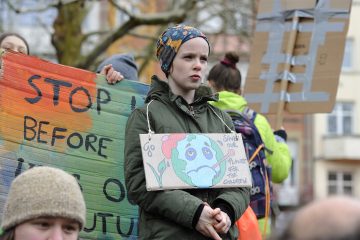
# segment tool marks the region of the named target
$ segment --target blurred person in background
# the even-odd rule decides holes
[[[16,52],[18,52],[24,54],[29,55],[30,51],[28,43],[22,36],[16,33],[8,32],[7,32],[0,35],[0,54],[2,50],[6,51],[10,50]],[[2,66],[1,61],[1,55],[0,57],[0,77],[2,74],[2,69],[1,71]]]
[[[7,32],[9,33],[4,33],[0,35],[0,48],[6,50],[11,50],[15,52],[18,52],[29,55],[30,53],[29,45],[28,44],[26,40],[20,35],[16,33]]]
[[[3,211],[1,226],[3,232],[0,236],[0,240],[47,240],[51,239],[74,240],[78,239],[79,233],[84,226],[86,217],[86,208],[84,199],[77,180],[71,175],[60,169],[45,166],[43,167],[35,167],[25,171],[16,177],[11,184]]]
[[[97,71],[98,73],[106,75],[109,84],[114,84],[124,79],[136,81],[138,81],[138,68],[134,58],[133,55],[129,54],[116,54],[107,58],[98,66]]]
[[[289,149],[286,143],[287,137],[286,131],[284,129],[280,129],[274,132],[273,131],[267,119],[262,115],[249,108],[246,100],[241,94],[241,82],[242,80],[240,71],[236,66],[239,60],[239,55],[235,52],[230,51],[226,53],[224,58],[220,62],[213,66],[208,75],[208,83],[219,96],[219,100],[211,103],[215,106],[223,110],[237,111],[246,115],[250,114],[252,118],[249,118],[253,123],[257,129],[265,146],[266,165],[269,165],[271,174],[271,181],[275,183],[281,183],[286,179],[289,173],[292,161]],[[265,211],[265,195],[264,199],[260,199],[256,201],[251,197],[250,205],[258,217],[259,228],[262,232],[266,231],[266,235],[270,235],[270,218],[266,222]],[[255,185],[251,192],[252,197],[257,193]],[[252,169],[253,180],[255,178],[254,173]],[[272,208],[275,202],[271,201]],[[272,199],[272,193],[270,193]]]
[[[347,196],[333,196],[323,199],[314,201],[302,207],[295,213],[294,217],[287,226],[285,230],[278,238],[274,232],[273,239],[284,240],[360,240],[360,200]]]

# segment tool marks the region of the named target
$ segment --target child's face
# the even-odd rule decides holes
[[[2,48],[6,50],[10,50],[21,53],[26,54],[28,53],[28,50],[26,45],[23,41],[23,40],[15,36],[6,36],[8,37],[4,38],[0,45],[0,48]]]
[[[181,45],[177,54],[175,57],[170,70],[170,76],[169,83],[171,88],[174,93],[179,95],[186,94],[190,91],[197,89],[200,85],[205,74],[206,69],[207,65],[207,61],[209,52],[209,47],[207,41],[200,37],[198,37],[187,41]]]
[[[15,236],[14,240],[46,240],[50,239],[69,240],[77,240],[80,229],[79,223],[74,220],[66,218],[56,217],[38,217],[40,218],[33,219],[25,222],[19,225],[15,229]]]

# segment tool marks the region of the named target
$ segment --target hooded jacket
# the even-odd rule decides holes
[[[257,127],[261,137],[266,147],[272,151],[272,155],[267,151],[265,151],[266,158],[271,167],[272,175],[272,182],[276,183],[280,183],[284,181],[288,176],[292,162],[291,156],[289,151],[288,146],[284,141],[277,141],[273,133],[272,129],[267,120],[263,115],[257,113],[253,123]],[[236,110],[242,112],[248,105],[245,99],[241,96],[235,93],[227,91],[220,91],[219,94],[219,100],[216,102],[211,102],[211,104],[221,109],[226,110]],[[264,229],[265,221],[264,217],[263,219],[258,219],[258,224],[261,231]],[[267,227],[266,233],[270,235],[270,227]]]
[[[249,188],[226,188],[173,190],[157,191],[147,191],[139,138],[139,134],[148,133],[146,109],[150,101],[149,110],[149,122],[152,130],[156,133],[229,133],[230,131],[219,118],[222,118],[226,125],[233,129],[231,118],[227,114],[215,107],[211,106],[208,102],[216,100],[208,87],[202,86],[196,91],[194,103],[188,104],[182,97],[172,93],[167,83],[154,76],[144,107],[135,109],[128,119],[125,136],[125,179],[128,195],[139,207],[139,239],[208,239],[194,228],[194,218],[199,207],[205,202],[214,208],[222,204],[227,206],[234,215],[229,218],[237,219],[243,214],[249,203]],[[237,239],[237,230],[233,224],[227,235],[221,237],[225,239]]]
[[[271,165],[272,169],[272,181],[275,183],[280,183],[286,179],[290,170],[292,160],[291,159],[290,152],[286,143],[282,141],[278,142],[275,137],[273,133],[272,129],[267,120],[263,115],[257,113],[254,122],[255,125],[258,129],[265,146],[273,152],[271,155],[268,151],[265,151],[267,161]],[[211,104],[221,109],[226,110],[236,110],[242,112],[248,104],[244,98],[238,94],[226,91],[220,91],[219,94],[219,100],[216,102],[212,102]]]

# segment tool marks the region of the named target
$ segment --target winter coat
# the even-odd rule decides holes
[[[151,87],[145,102],[145,106],[134,110],[127,122],[125,140],[125,181],[129,197],[139,206],[139,239],[207,239],[194,228],[193,220],[196,212],[200,205],[206,202],[214,209],[220,202],[224,203],[233,210],[235,220],[239,218],[248,206],[249,200],[249,188],[203,189],[172,190],[158,191],[147,191],[139,138],[139,134],[148,133],[146,107],[150,100],[154,100],[149,106],[149,118],[151,130],[157,133],[224,133],[230,131],[219,118],[220,116],[229,127],[233,129],[232,121],[227,114],[207,103],[216,100],[210,93],[209,89],[203,85],[196,91],[194,103],[188,104],[182,97],[172,93],[167,83],[153,76]],[[237,239],[237,229],[233,224],[227,235],[222,239]],[[217,112],[217,117],[213,111]]]

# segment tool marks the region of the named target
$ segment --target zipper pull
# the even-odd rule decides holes
[[[195,112],[193,108],[193,106],[189,106],[189,111],[192,116],[195,117]]]

